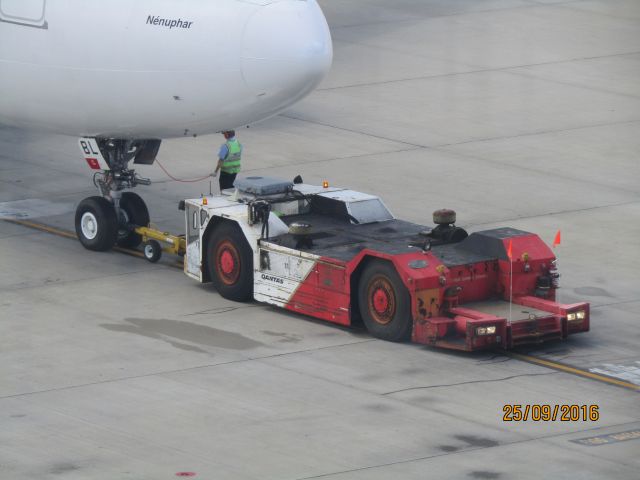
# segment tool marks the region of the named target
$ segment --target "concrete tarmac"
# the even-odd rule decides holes
[[[238,304],[222,299],[210,286],[198,285],[172,266],[170,257],[155,265],[117,252],[92,253],[75,241],[5,221],[0,226],[0,479],[167,479],[189,474],[202,479],[442,479],[639,478],[640,404],[637,390],[621,388],[496,353],[463,354],[375,340],[364,331],[339,328],[259,304]],[[592,303],[592,331],[565,341],[518,352],[640,385],[640,57],[640,3],[633,0],[423,0],[321,0],[334,37],[335,59],[332,73],[314,94],[282,115],[238,133],[245,147],[244,172],[291,178],[300,173],[309,184],[324,181],[380,195],[399,218],[429,224],[432,210],[445,207],[458,210],[459,225],[474,230],[506,225],[538,233],[550,243],[559,228],[564,236],[558,252],[563,302],[586,300]],[[0,215],[73,231],[74,208],[82,198],[96,194],[74,138],[0,128]],[[209,183],[172,182],[157,165],[138,169],[156,182],[140,189],[155,223],[178,234],[183,226],[178,200],[209,192]],[[163,141],[159,161],[177,178],[198,178],[211,172],[221,136]],[[508,405],[598,405],[598,421],[503,422],[503,406]]]

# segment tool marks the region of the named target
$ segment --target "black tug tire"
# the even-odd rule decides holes
[[[158,262],[162,255],[162,248],[159,242],[155,240],[150,240],[144,244],[143,249],[143,253],[145,257],[149,262],[154,263]]]
[[[120,202],[120,207],[124,212],[129,224],[136,226],[149,226],[150,218],[147,206],[141,197],[135,193],[131,192],[123,192]],[[142,241],[142,237],[138,234],[128,229],[126,226],[120,225],[118,232],[117,244],[122,247],[129,248],[136,248]]]
[[[234,222],[222,222],[214,228],[207,245],[207,269],[213,284],[222,297],[234,301],[245,302],[253,299],[253,253],[246,239],[241,230]]]
[[[363,270],[358,287],[358,295],[359,309],[364,323],[371,335],[384,340],[395,342],[405,341],[410,338],[413,324],[411,312],[411,300],[409,292],[402,282],[395,268],[390,262],[379,260],[372,260]]]
[[[433,222],[436,224],[448,225],[456,223],[456,211],[449,209],[441,209],[433,212]]]
[[[118,223],[114,207],[109,201],[102,197],[94,196],[85,199],[81,201],[76,210],[75,219],[75,229],[78,237],[81,243],[86,249],[94,251],[106,251],[111,249],[116,243],[118,227]]]

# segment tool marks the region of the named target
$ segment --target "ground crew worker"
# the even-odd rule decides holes
[[[241,164],[242,146],[235,137],[235,131],[231,130],[222,132],[226,141],[220,148],[219,153],[219,160],[213,176],[217,175],[220,170],[219,184],[221,191],[225,189],[233,188],[235,179],[241,168]]]

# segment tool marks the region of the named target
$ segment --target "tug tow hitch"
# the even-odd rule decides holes
[[[143,243],[143,253],[146,259],[153,263],[157,262],[161,258],[162,252],[180,256],[184,256],[186,251],[186,241],[184,235],[175,235],[149,227],[137,227],[134,232],[142,237]]]

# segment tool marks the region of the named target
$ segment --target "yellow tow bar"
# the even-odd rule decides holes
[[[143,241],[143,254],[148,261],[155,263],[160,259],[163,252],[175,255],[184,256],[186,249],[186,240],[184,236],[173,235],[167,232],[163,232],[150,227],[137,227],[134,232],[141,236]]]

